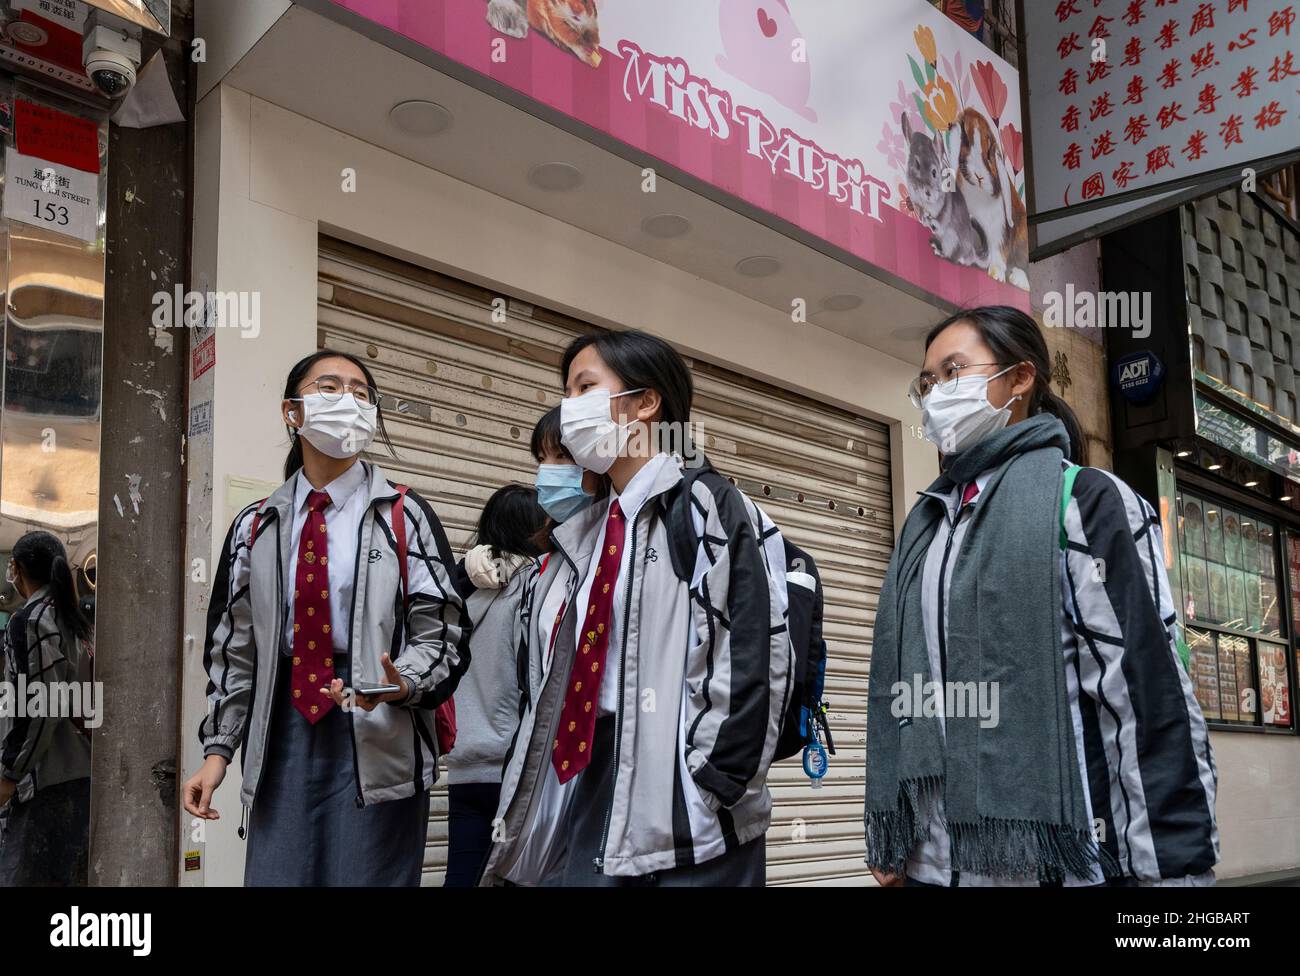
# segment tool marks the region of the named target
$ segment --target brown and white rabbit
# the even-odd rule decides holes
[[[987,245],[983,233],[973,222],[962,194],[954,189],[945,191],[944,184],[950,169],[946,148],[941,133],[932,138],[911,128],[909,113],[904,113],[901,121],[903,134],[908,142],[909,152],[906,173],[907,193],[923,224],[931,230],[931,245],[936,255],[963,265],[987,266]]]
[[[595,0],[488,0],[487,19],[493,28],[507,35],[522,38],[527,36],[530,26],[538,30],[559,46],[567,50],[592,67],[598,67],[601,59],[598,19]]]
[[[956,122],[961,132],[958,166],[959,185],[973,222],[979,227],[987,243],[987,262],[980,262],[995,279],[1008,281],[1018,287],[1027,288],[1028,248],[1026,209],[1019,195],[1006,179],[1001,150],[991,126],[985,117],[974,108],[966,108]]]

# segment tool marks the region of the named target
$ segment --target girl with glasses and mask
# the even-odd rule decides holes
[[[400,492],[377,465],[361,459],[378,432],[391,450],[373,377],[365,364],[348,354],[320,351],[299,361],[288,374],[280,413],[292,440],[280,489],[237,514],[221,550],[209,612],[204,664],[209,676],[209,713],[200,727],[205,763],[184,785],[184,808],[196,818],[219,819],[211,801],[238,749],[242,772],[241,800],[247,822],[246,885],[419,885],[427,834],[428,790],[436,778],[438,751],[433,709],[449,698],[469,665],[469,625],[461,598],[452,585],[453,557],[440,522],[429,504],[414,491]]]
[[[1215,813],[1216,772],[1203,717],[1180,657],[1159,519],[1149,503],[1108,471],[1086,467],[1085,437],[1071,409],[1051,391],[1049,354],[1038,324],[1022,311],[1002,306],[972,309],[941,322],[927,335],[924,365],[909,393],[941,455],[942,472],[909,513],[887,570],[875,626],[869,691],[865,815],[867,861],[879,883],[939,886],[1157,884],[1211,884],[1219,850]]]

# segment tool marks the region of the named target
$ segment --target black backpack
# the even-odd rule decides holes
[[[814,739],[814,721],[819,721],[825,731],[830,752],[834,754],[821,702],[827,649],[822,634],[822,599],[820,583],[811,557],[781,537],[786,555],[787,569],[807,573],[819,583],[814,591],[802,586],[787,587],[788,597],[787,628],[793,648],[791,690],[781,725],[774,761],[797,755]],[[663,496],[672,563],[676,576],[690,587],[700,541],[692,514],[692,487],[696,481],[703,483],[720,503],[728,493],[739,491],[707,461],[702,466],[683,469],[681,482]],[[761,512],[752,501],[744,499],[760,548],[774,535],[780,536],[780,530],[772,523],[764,527]]]
[[[815,729],[819,725],[829,754],[835,753],[823,700],[827,647],[823,632],[824,599],[821,579],[812,556],[784,539],[787,561],[788,625],[794,650],[795,672],[790,703],[784,718],[775,756],[778,760],[797,755],[817,738]],[[790,573],[801,573],[811,578],[812,588],[789,579]]]

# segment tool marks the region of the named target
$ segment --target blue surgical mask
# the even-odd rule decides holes
[[[584,470],[576,464],[541,464],[538,469],[536,482],[539,504],[550,517],[561,523],[566,521],[586,508],[592,503],[594,496],[586,492],[582,485]]]

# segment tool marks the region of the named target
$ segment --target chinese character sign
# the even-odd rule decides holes
[[[1039,215],[1137,190],[1147,190],[1294,151],[1300,143],[1300,0],[1037,0],[1024,6],[1030,113],[1034,212]]]

